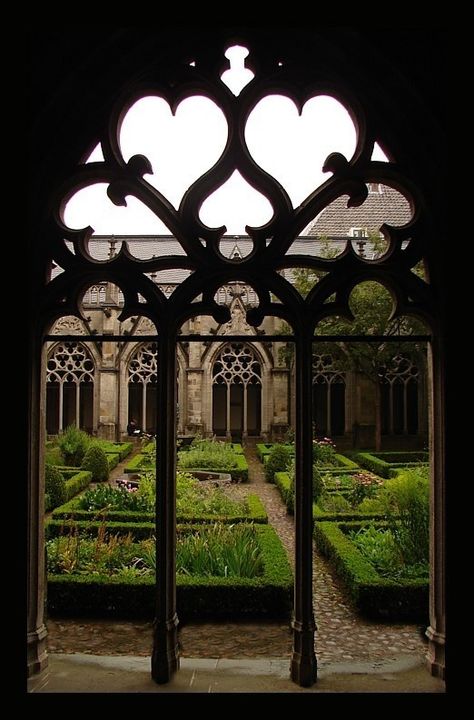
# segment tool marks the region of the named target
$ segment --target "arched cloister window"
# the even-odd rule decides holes
[[[325,436],[329,437],[343,435],[345,427],[345,373],[339,371],[332,355],[328,354],[313,354],[313,406],[315,430],[316,436]]]
[[[85,346],[76,342],[61,342],[54,346],[49,356],[47,364],[47,396],[46,425],[48,434],[56,434],[69,425],[74,425],[91,433],[93,429],[94,374],[95,368],[91,355]]]
[[[402,354],[395,355],[390,364],[383,369],[383,374],[381,378],[381,392],[382,433],[388,435],[395,435],[418,434],[418,397],[420,372],[418,367],[410,357]]]
[[[244,343],[232,342],[225,344],[216,357],[213,368],[213,432],[217,435],[244,437],[248,435],[259,435],[261,426],[261,365],[253,349]]]
[[[156,403],[157,381],[157,358],[158,352],[156,343],[149,343],[138,346],[129,363],[128,370],[129,420],[135,419],[143,430],[156,434]]]
[[[406,93],[375,92],[365,73],[371,69],[343,51],[347,36],[333,50],[330,42],[299,42],[286,49],[288,60],[263,36],[251,39],[249,64],[257,73],[252,85],[233,91],[235,100],[222,88],[220,38],[214,45],[193,36],[193,53],[178,44],[169,63],[158,60],[140,73],[140,85],[134,85],[135,67],[123,96],[112,83],[113,94],[102,96],[106,83],[97,83],[102,88],[97,122],[102,160],[83,165],[59,189],[47,188],[47,204],[38,203],[41,218],[52,197],[60,197],[54,211],[56,237],[48,215],[47,234],[37,234],[52,241],[34,243],[38,269],[45,276],[43,259],[61,263],[62,273],[39,293],[43,279],[37,275],[35,321],[41,327],[66,307],[74,309],[85,277],[100,279],[97,264],[87,250],[91,224],[75,227],[62,220],[64,205],[73,192],[93,183],[108,183],[107,194],[116,206],[126,205],[126,197],[134,196],[163,221],[181,245],[185,258],[166,255],[143,262],[126,252],[110,262],[106,276],[121,282],[126,300],[124,314],[136,313],[142,302],[149,316],[158,320],[160,360],[159,409],[163,416],[157,451],[157,480],[165,490],[157,497],[157,613],[151,673],[157,682],[167,682],[178,667],[175,565],[175,414],[176,340],[178,327],[194,310],[210,314],[220,324],[229,317],[212,299],[220,286],[231,279],[229,260],[220,253],[216,225],[201,216],[204,199],[235,170],[268,200],[273,212],[259,225],[246,215],[255,250],[235,276],[254,285],[260,302],[247,316],[255,328],[263,317],[277,316],[288,320],[294,332],[296,380],[295,547],[294,650],[291,663],[291,679],[310,687],[316,679],[312,591],[312,491],[311,487],[312,441],[311,431],[312,345],[317,318],[343,312],[349,317],[348,295],[354,278],[387,281],[397,298],[397,310],[412,311],[435,321],[442,318],[437,302],[443,287],[433,258],[434,293],[429,282],[415,277],[411,269],[422,259],[431,229],[436,238],[434,182],[427,182],[428,197],[424,202],[420,179],[429,178],[430,160],[428,153],[415,147],[416,123],[397,123],[393,109],[416,95],[406,82]],[[173,109],[193,92],[215,101],[224,115],[229,131],[217,156],[193,184],[185,188],[179,211],[167,197],[150,189],[144,175],[151,175],[152,164],[140,147],[137,154],[123,154],[119,140],[120,125],[133,100],[147,85]],[[285,189],[286,182],[269,162],[260,160],[261,139],[251,144],[245,128],[257,103],[275,90],[283,93],[301,111],[313,88],[318,93],[331,90],[347,104],[356,129],[357,147],[334,152],[318,162],[331,175],[317,188],[311,172],[309,185],[294,201]],[[388,244],[387,254],[373,262],[349,250],[337,259],[292,256],[287,253],[294,239],[333,199],[348,195],[347,207],[364,204],[368,181],[392,184],[403,190],[415,212],[411,227],[400,230],[385,223],[383,232]],[[434,521],[430,610],[430,659],[438,674],[444,671],[443,523],[444,459],[444,428],[443,361],[432,354],[433,394],[434,479],[439,481],[433,496]],[[29,482],[31,486],[29,577],[29,622],[30,666],[40,665],[44,640],[42,609],[44,567],[41,561],[42,523],[37,520],[42,490],[38,483],[41,455],[35,456],[41,429],[37,419],[31,429]],[[326,274],[306,296],[292,291],[281,271],[306,265]],[[174,267],[191,271],[170,298],[160,295],[148,275]],[[96,117],[92,102],[90,127],[82,128],[77,144],[67,137],[69,156],[78,147],[83,154]],[[372,158],[377,138],[390,143],[392,161],[386,165]],[[31,372],[33,419],[40,413],[37,373]],[[228,389],[234,384],[226,378],[223,364],[214,377],[223,371],[222,384]],[[71,241],[76,252],[65,251],[60,240]],[[311,170],[317,162],[305,151]],[[110,123],[103,120],[110,100]],[[396,165],[397,156],[406,158],[402,168]],[[58,167],[49,175],[57,183]],[[58,143],[58,159],[65,146]],[[33,335],[34,357],[39,357]],[[272,126],[280,115],[273,112]],[[230,412],[225,425],[230,432]],[[442,348],[437,336],[435,349]],[[277,155],[278,144],[269,157]]]

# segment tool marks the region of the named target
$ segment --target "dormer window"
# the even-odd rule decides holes
[[[383,192],[382,185],[379,183],[368,183],[367,188],[368,186],[368,193],[371,194],[382,194]]]
[[[350,236],[356,238],[364,238],[368,237],[367,229],[365,228],[355,227],[351,227],[349,233]]]

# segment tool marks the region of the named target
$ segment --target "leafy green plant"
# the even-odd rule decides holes
[[[198,468],[203,468],[211,470],[226,470],[237,467],[237,461],[236,456],[232,449],[225,443],[216,441],[202,440],[195,444],[193,443],[191,449],[178,452],[178,464],[181,469]]]
[[[176,565],[178,573],[203,576],[238,577],[254,577],[263,573],[263,567],[260,549],[252,527],[243,525],[227,526],[219,524],[182,537],[177,544]]]
[[[331,493],[325,492],[319,497],[318,504],[321,509],[326,512],[337,513],[351,512],[352,507],[348,500],[342,495],[338,493]]]
[[[82,461],[82,467],[92,473],[92,482],[100,482],[108,480],[109,471],[109,467],[106,454],[103,448],[99,445],[95,443],[92,443],[87,450]]]
[[[350,533],[349,535],[356,546],[362,553],[367,560],[369,560],[379,573],[386,576],[392,574],[403,565],[403,561],[399,549],[391,531],[379,529],[372,525],[368,527],[360,529],[359,531]]]
[[[150,574],[156,570],[155,544],[153,539],[145,540],[139,543],[132,543],[131,536],[107,535],[104,525],[95,538],[87,538],[78,534],[77,529],[74,525],[68,534],[59,536],[47,542],[47,568],[49,573],[60,574],[89,574],[131,576]],[[263,574],[263,562],[260,548],[253,526],[243,525],[228,526],[215,523],[212,527],[204,527],[198,531],[178,536],[177,545],[177,572],[181,574],[219,577],[257,577]]]
[[[265,467],[265,477],[268,482],[273,482],[275,473],[287,470],[291,462],[293,455],[293,450],[291,446],[280,444],[275,444],[271,449]]]
[[[387,512],[387,518],[389,525],[406,565],[414,565],[418,563],[427,563],[429,559],[429,491],[428,468],[422,466],[416,469],[408,470],[397,477],[385,483],[383,496]]]
[[[49,508],[54,508],[59,506],[66,501],[66,484],[62,474],[58,468],[52,465],[46,464],[45,467],[45,492],[49,497]]]
[[[72,425],[66,428],[58,439],[58,444],[67,466],[80,467],[82,463],[85,454],[90,444],[91,440],[90,435]]]

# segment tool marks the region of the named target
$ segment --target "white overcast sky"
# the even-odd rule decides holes
[[[320,170],[330,152],[341,152],[349,161],[355,149],[356,135],[354,126],[345,108],[335,99],[322,95],[306,102],[301,117],[291,100],[282,96],[268,96],[255,107],[247,122],[245,137],[250,152],[256,163],[283,184],[295,208],[329,176]],[[227,127],[222,111],[208,98],[197,96],[182,101],[173,117],[166,100],[155,97],[146,97],[136,103],[127,114],[121,127],[120,144],[125,161],[135,154],[143,154],[150,160],[154,173],[144,178],[157,188],[177,208],[187,188],[217,161],[226,143]],[[127,208],[114,206],[106,194],[107,184],[95,184],[78,192],[69,202],[65,211],[65,222],[71,229],[80,229],[90,225],[96,234],[170,234],[169,229],[147,208],[133,197],[127,196]],[[201,221],[210,227],[227,226],[227,234],[245,234],[245,225],[259,226],[271,219],[272,209],[268,200],[249,185],[236,170],[231,178],[203,203],[200,212]],[[231,69],[221,77],[236,95],[253,74],[243,68],[244,49],[235,50]],[[104,160],[99,144],[87,161]],[[377,145],[372,158],[379,160],[387,159]]]

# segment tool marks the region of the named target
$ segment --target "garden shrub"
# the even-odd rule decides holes
[[[65,463],[61,451],[59,447],[51,445],[45,449],[45,464],[57,466],[63,466]]]
[[[92,482],[102,482],[108,480],[109,470],[109,465],[106,452],[97,444],[93,443],[87,450],[83,459],[82,465],[83,469],[92,472]]]
[[[47,464],[49,465],[45,465],[45,492],[48,496],[49,502],[49,509],[62,505],[66,500],[66,486],[65,481],[60,471],[57,467]]]
[[[68,466],[80,467],[82,463],[85,454],[90,444],[91,440],[90,435],[72,425],[67,427],[65,431],[58,437],[58,444],[64,459],[65,464]]]
[[[287,470],[291,462],[293,455],[293,450],[290,446],[281,444],[275,444],[271,449],[265,465],[265,477],[268,482],[274,482],[274,474],[277,472],[283,472]]]
[[[429,559],[429,490],[428,467],[419,467],[406,471],[395,478],[386,482],[380,493],[381,500],[385,509],[390,529],[406,565],[414,565],[420,563],[428,563]]]

